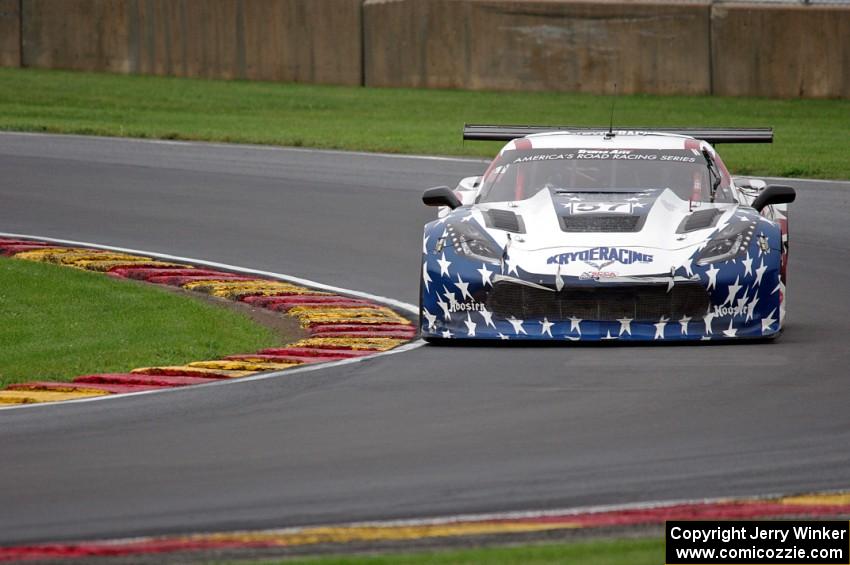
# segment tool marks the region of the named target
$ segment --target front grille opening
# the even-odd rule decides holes
[[[487,299],[487,308],[502,317],[515,317],[521,319],[547,317],[551,320],[565,320],[574,316],[584,320],[605,321],[615,321],[621,318],[630,318],[634,320],[655,322],[663,316],[678,320],[684,316],[696,317],[705,315],[709,306],[709,295],[701,284],[694,282],[677,283],[668,294],[666,284],[651,284],[622,287],[603,287],[569,288],[556,293],[510,282],[502,281],[495,284]]]
[[[636,215],[586,214],[576,215],[562,216],[559,218],[562,231],[567,232],[635,232],[640,230],[641,217]]]

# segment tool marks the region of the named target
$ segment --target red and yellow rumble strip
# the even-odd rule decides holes
[[[286,346],[214,360],[201,360],[178,366],[134,368],[124,373],[96,374],[79,376],[70,382],[52,382],[47,375],[36,381],[10,385],[0,392],[0,405],[50,402],[177,387],[288,369],[306,364],[340,360],[388,350],[410,341],[416,335],[416,327],[406,318],[387,307],[364,299],[358,299],[284,282],[160,260],[139,255],[85,248],[63,246],[41,241],[0,238],[0,254],[23,260],[52,263],[85,270],[100,272],[112,277],[138,280],[156,284],[177,286],[187,290],[245,303],[294,316],[309,333],[309,337]]]
[[[592,510],[525,512],[401,521],[361,523],[343,525],[157,537],[0,547],[0,561],[49,559],[104,556],[125,556],[197,551],[212,551],[266,548],[289,548],[323,544],[373,543],[428,539],[488,536],[542,532],[546,531],[620,527],[642,525],[661,525],[668,520],[707,520],[730,519],[738,520],[793,517],[850,517],[850,491],[767,498],[724,499],[711,501],[661,504]]]

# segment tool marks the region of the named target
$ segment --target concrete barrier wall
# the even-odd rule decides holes
[[[131,20],[132,32],[138,35],[138,52],[134,54],[135,72],[158,74],[217,78],[232,78],[357,85],[361,83],[361,0],[156,0],[139,3],[138,11]]]
[[[850,6],[815,6],[731,5],[721,4],[714,7],[712,14],[712,35],[714,94],[742,96],[799,97],[837,97],[850,98]]]
[[[794,97],[850,97],[850,6],[817,6],[680,3],[643,0],[0,0],[0,65],[215,78],[229,78],[355,85],[511,90],[545,90],[610,93],[616,81],[620,93],[701,94]]]
[[[130,72],[127,56],[127,23],[129,2],[122,0],[65,0],[58,2],[51,0],[22,0],[22,65],[29,67],[60,68],[93,71]]]
[[[23,0],[23,21],[24,65],[31,67],[105,71],[215,78],[236,78],[357,85],[361,83],[361,0],[61,0]]]
[[[366,86],[388,86],[468,88],[471,63],[468,45],[473,23],[470,4],[462,0],[399,1],[393,0],[366,0],[363,7],[363,27],[364,81]]]
[[[590,92],[611,92],[615,81],[621,93],[706,93],[710,92],[709,5],[630,2],[463,0],[395,0],[365,0],[364,9],[365,85],[382,86],[416,86],[511,90],[552,90]]]
[[[0,67],[19,67],[21,56],[20,43],[20,25],[21,19],[19,11],[20,5],[20,0],[0,0]]]

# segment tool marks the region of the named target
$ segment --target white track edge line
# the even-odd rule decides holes
[[[143,542],[153,540],[219,534],[233,535],[250,534],[281,535],[301,533],[316,528],[342,528],[369,527],[386,528],[399,526],[408,527],[484,522],[499,520],[530,519],[625,511],[661,509],[687,504],[706,505],[734,502],[755,502],[809,494],[819,494],[828,495],[848,492],[844,489],[828,489],[809,492],[783,493],[668,500],[602,505],[581,506],[561,509],[515,511],[449,515],[427,518],[361,521],[261,529],[197,532],[186,534],[172,534],[116,538],[104,538],[97,540],[82,540],[66,542],[70,545],[86,542],[116,544]],[[43,544],[22,544],[37,546]]]
[[[593,514],[616,511],[643,510],[664,508],[687,504],[704,505],[741,501],[761,501],[814,493],[798,492],[794,493],[775,493],[751,495],[715,497],[688,499],[676,499],[656,501],[584,506],[543,510],[528,510],[450,515],[427,518],[352,522],[341,524],[339,526],[396,526],[438,525],[462,522],[477,522],[508,519],[520,519]],[[848,489],[828,489],[813,492],[816,494],[832,494],[845,493]],[[282,530],[302,530],[309,527],[282,528]]]
[[[267,145],[244,143],[230,143],[205,141],[150,139],[114,136],[97,136],[81,134],[63,134],[35,132],[0,131],[0,136],[12,136],[17,135],[33,137],[57,137],[76,138],[111,142],[117,140],[156,145],[199,147],[233,148],[254,149],[264,151],[287,151],[305,153],[324,153],[342,155],[365,156],[395,159],[414,159],[435,161],[489,164],[490,160],[478,157],[459,157],[360,151],[285,146],[279,145]]]
[[[219,268],[235,272],[270,277],[289,282],[300,284],[351,296],[355,296],[389,305],[418,316],[418,308],[411,304],[390,298],[361,291],[352,290],[325,284],[303,278],[272,272],[235,266],[224,263],[128,248],[71,240],[39,236],[35,235],[0,232],[0,237],[35,240],[66,245],[74,245],[103,250],[113,251],[146,256],[171,261],[180,261],[193,264]]]
[[[418,314],[418,308],[414,305],[390,298],[365,292],[346,289],[301,278],[272,272],[245,268],[222,263],[121,247],[32,235],[0,232],[0,237],[25,239],[127,253],[218,268],[235,272],[259,275],[374,301],[414,314]],[[189,388],[193,389],[235,383],[261,380],[347,365],[367,360],[412,350],[425,345],[424,340],[418,339],[390,350],[368,355],[322,363],[309,364],[301,367],[237,378],[227,379],[185,387],[174,387],[129,393],[113,394],[54,402],[35,403],[0,406],[0,411],[30,408],[36,408],[115,399],[148,394],[166,393]]]
[[[232,143],[201,141],[153,139],[113,136],[108,136],[77,134],[65,134],[38,132],[14,131],[0,131],[0,136],[16,136],[67,138],[74,138],[112,142],[116,140],[123,141],[156,145],[199,147],[234,148],[254,149],[265,151],[285,151],[305,153],[322,153],[342,155],[365,156],[370,156],[395,159],[411,159],[452,162],[478,163],[489,164],[491,159],[476,157],[422,155],[418,154],[401,154],[381,152],[355,151],[344,150],[241,143]],[[850,180],[841,180],[785,177],[742,175],[731,174],[735,177],[800,182],[845,185],[850,184]]]

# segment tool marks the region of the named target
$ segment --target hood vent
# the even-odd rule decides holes
[[[615,214],[583,214],[575,215],[561,216],[559,219],[562,231],[567,232],[636,232],[642,228],[644,217],[635,215]]]
[[[698,210],[685,217],[677,229],[676,233],[684,233],[713,227],[723,212],[717,209],[709,209],[707,210]]]
[[[491,209],[483,212],[485,223],[488,228],[493,228],[515,233],[525,233],[525,227],[522,218],[513,212],[495,209]]]

